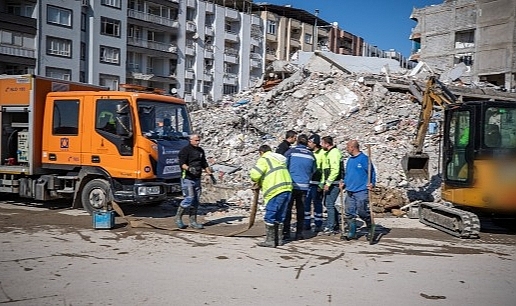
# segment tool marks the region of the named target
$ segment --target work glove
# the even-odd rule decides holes
[[[187,171],[194,176],[200,176],[201,174],[201,169],[194,167],[188,167]]]
[[[210,176],[211,181],[213,185],[217,184],[217,181],[214,175],[212,174],[208,175]]]

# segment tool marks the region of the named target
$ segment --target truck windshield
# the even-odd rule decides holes
[[[171,103],[162,102],[140,99],[137,104],[138,106],[138,116],[140,121],[141,131],[142,135],[150,139],[166,139],[171,140],[185,137],[191,133],[190,126],[190,122],[187,110],[185,106]]]

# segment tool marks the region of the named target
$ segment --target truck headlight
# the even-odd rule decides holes
[[[138,195],[142,196],[149,195],[159,195],[161,190],[160,186],[141,186],[143,187],[138,187]]]

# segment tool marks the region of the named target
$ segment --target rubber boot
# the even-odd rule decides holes
[[[176,213],[175,220],[176,226],[180,229],[185,229],[187,226],[183,223],[182,219],[184,212],[184,208],[180,206],[179,206]]]
[[[356,231],[357,229],[356,219],[350,219],[348,223],[349,230],[346,236],[345,236],[348,241],[350,240],[357,239]]]
[[[266,222],[266,237],[265,241],[257,243],[258,246],[265,247],[269,247],[273,248],[276,247],[275,237],[276,235],[276,228],[274,224],[267,224]]]
[[[204,229],[204,226],[201,224],[197,223],[196,219],[197,217],[197,207],[191,207],[189,211],[189,219],[190,227],[194,228],[195,229]]]
[[[280,246],[284,245],[283,235],[283,231],[284,225],[283,223],[276,223],[277,229],[276,227],[275,238],[276,246]]]

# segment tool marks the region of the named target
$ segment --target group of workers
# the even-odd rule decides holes
[[[357,220],[358,216],[364,223],[368,229],[371,225],[371,217],[369,207],[369,190],[373,188],[376,180],[375,167],[369,162],[369,157],[362,152],[357,140],[349,140],[346,144],[346,150],[349,156],[344,166],[343,155],[334,142],[333,137],[329,136],[321,137],[315,133],[309,137],[305,134],[298,134],[291,130],[286,133],[285,138],[274,153],[269,145],[262,145],[258,150],[260,157],[255,165],[250,171],[251,180],[260,185],[265,205],[265,214],[266,240],[257,244],[266,247],[276,247],[291,239],[291,220],[294,206],[296,211],[296,222],[294,240],[304,239],[303,231],[312,229],[311,224],[313,211],[314,232],[329,235],[340,233],[343,239],[350,240],[357,239]],[[344,218],[344,224],[339,228],[339,212],[335,205],[339,195],[345,197]],[[326,209],[326,222],[323,228],[323,204]]]
[[[344,164],[342,152],[338,149],[331,136],[320,137],[317,133],[309,136],[289,130],[274,153],[269,145],[261,145],[258,149],[259,157],[255,165],[249,172],[250,177],[261,189],[265,207],[264,219],[266,230],[266,239],[257,245],[271,248],[282,244],[286,241],[304,239],[303,231],[312,230],[316,233],[331,235],[341,232],[341,238],[348,240],[357,239],[357,217],[362,220],[368,228],[372,225],[369,207],[369,190],[374,186],[376,179],[375,169],[368,157],[361,151],[357,140],[350,140],[345,144],[349,157]],[[201,189],[201,176],[203,169],[213,178],[213,172],[206,159],[205,152],[199,145],[200,135],[194,134],[190,136],[189,144],[179,151],[179,162],[182,172],[182,189],[184,197],[179,206],[175,219],[178,228],[183,229],[187,227],[182,220],[183,214],[188,210],[190,218],[190,227],[201,230],[204,226],[196,221]],[[339,195],[345,197],[344,222],[339,229],[339,212],[335,205]],[[291,224],[294,207],[296,212],[296,223],[294,237],[291,237]],[[323,211],[325,206],[327,215],[324,228]],[[314,222],[312,227],[312,212]]]

